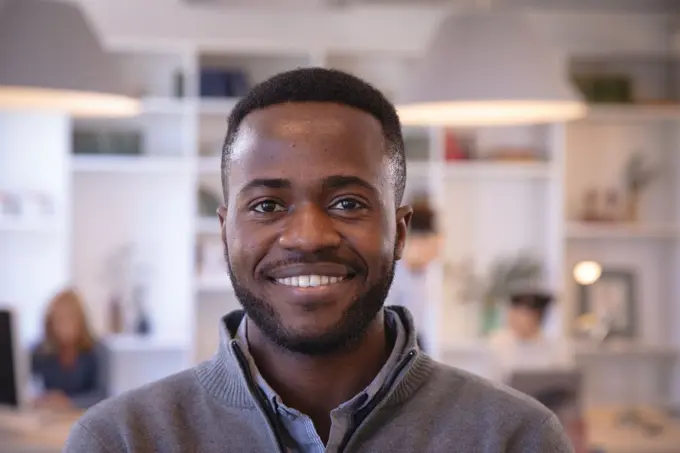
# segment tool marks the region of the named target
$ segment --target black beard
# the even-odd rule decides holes
[[[269,302],[256,296],[249,290],[240,284],[229,259],[227,247],[225,247],[225,257],[229,270],[229,276],[236,296],[247,315],[267,338],[279,347],[294,353],[313,356],[328,355],[342,351],[350,350],[359,345],[370,324],[383,307],[394,277],[396,259],[384,264],[379,280],[364,293],[355,299],[343,314],[341,320],[325,333],[314,336],[304,335],[287,328],[282,322]]]

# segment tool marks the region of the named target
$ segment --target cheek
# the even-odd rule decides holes
[[[268,241],[261,230],[245,223],[240,227],[236,226],[236,219],[228,219],[226,224],[225,245],[226,253],[234,271],[239,272],[241,277],[246,277],[249,270],[253,268],[259,260],[266,252]]]

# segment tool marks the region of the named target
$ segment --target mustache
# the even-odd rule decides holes
[[[358,273],[364,269],[363,265],[355,260],[350,260],[336,255],[336,254],[325,252],[318,252],[320,253],[306,254],[297,254],[286,256],[285,258],[267,263],[261,267],[260,273],[265,275],[277,268],[298,264],[332,263],[342,265],[346,267],[354,273]]]

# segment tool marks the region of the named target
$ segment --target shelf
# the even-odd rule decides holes
[[[226,98],[222,99],[218,98],[200,98],[189,101],[198,107],[199,112],[203,115],[207,115],[228,116],[240,99],[238,98]]]
[[[187,113],[190,104],[180,98],[147,97],[141,100],[141,110],[142,114],[180,114]]]
[[[669,345],[661,345],[647,344],[636,341],[612,339],[604,341],[602,344],[579,341],[574,342],[576,354],[582,357],[600,358],[613,357],[618,357],[631,358],[637,356],[648,358],[654,356],[665,359],[673,359],[678,357],[679,352],[676,347]]]
[[[224,276],[206,277],[197,277],[194,284],[195,292],[206,293],[229,293],[234,291],[229,278],[226,272]]]
[[[618,105],[614,104],[608,105],[603,104],[590,106],[585,121],[607,121],[611,122],[634,121],[657,121],[680,120],[680,105]]]
[[[72,157],[72,167],[73,171],[81,173],[142,173],[146,174],[188,171],[191,167],[191,162],[188,158],[180,157],[141,156],[91,155],[77,155]]]
[[[613,357],[656,356],[672,359],[680,356],[680,351],[675,346],[669,345],[661,345],[647,344],[632,340],[626,340],[610,339],[601,344],[579,340],[570,340],[573,346],[576,355],[582,357]],[[462,355],[473,355],[480,358],[492,353],[491,346],[488,339],[482,338],[460,339],[454,343],[450,343],[444,344],[442,349],[445,356],[453,356],[458,358]]]
[[[447,162],[445,168],[447,178],[469,177],[478,178],[509,179],[517,178],[520,179],[545,179],[550,178],[553,173],[551,164],[544,162],[505,162],[483,161],[457,161],[452,162]]]
[[[30,220],[0,219],[0,232],[25,233],[53,233],[59,231],[60,228],[53,219],[37,220]]]
[[[184,352],[188,351],[188,347],[177,341],[164,340],[153,336],[146,336],[127,334],[117,334],[108,336],[104,338],[104,344],[109,348],[116,351],[137,352],[169,351]]]
[[[220,222],[218,217],[199,217],[196,222],[196,229],[199,234],[212,234],[216,235],[220,234]]]
[[[235,105],[236,105],[240,98],[178,98],[148,97],[141,100],[142,114],[162,114],[177,115],[196,112],[205,115],[210,115],[225,116],[229,115]]]
[[[572,239],[646,239],[669,239],[680,238],[680,229],[672,224],[632,224],[620,223],[616,224],[580,222],[569,222],[566,228],[566,237]]]

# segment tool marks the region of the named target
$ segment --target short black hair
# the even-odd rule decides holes
[[[400,122],[394,106],[380,91],[360,78],[338,70],[313,67],[306,67],[280,73],[254,86],[236,105],[229,116],[227,132],[222,151],[221,171],[224,197],[227,197],[228,166],[233,143],[243,120],[251,112],[271,106],[291,102],[324,102],[340,104],[358,109],[372,115],[381,123],[387,146],[388,155],[394,167],[392,176],[397,206],[401,203],[405,187],[406,175],[406,168],[404,144]]]
[[[410,230],[415,233],[426,234],[431,234],[437,232],[436,223],[436,215],[434,211],[427,200],[419,200],[412,203],[413,212],[412,213],[410,225]]]
[[[546,292],[532,291],[525,291],[523,292],[516,292],[510,295],[510,303],[512,307],[524,307],[536,313],[540,321],[542,322],[549,307],[552,303],[554,299],[552,295]]]

